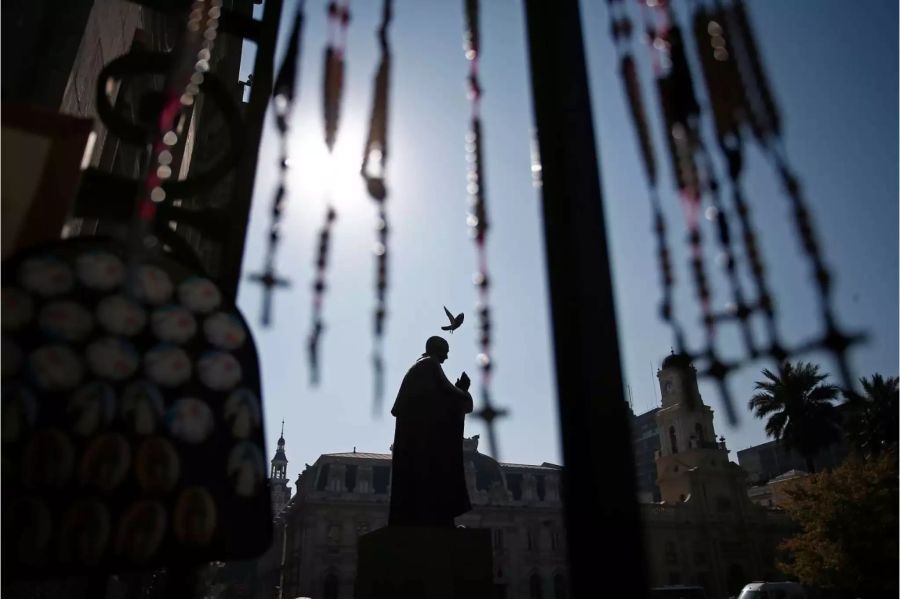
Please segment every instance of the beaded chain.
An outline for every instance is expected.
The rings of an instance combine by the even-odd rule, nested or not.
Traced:
[[[658,193],[657,168],[656,159],[651,139],[650,128],[643,100],[635,62],[631,48],[633,26],[624,6],[625,0],[607,0],[610,18],[610,31],[619,61],[619,72],[625,93],[630,116],[636,133],[645,176],[648,183],[650,204],[653,220],[653,228],[657,243],[657,259],[662,292],[659,309],[661,318],[670,325],[673,331],[677,352],[682,353],[687,350],[682,328],[676,317],[674,309],[673,291],[675,279],[666,237],[666,225]]]
[[[743,162],[741,128],[745,124],[766,154],[781,182],[790,205],[796,232],[811,268],[819,301],[819,309],[824,332],[820,337],[791,348],[784,348],[775,326],[771,295],[764,281],[752,230],[748,223],[744,235],[749,238],[747,251],[751,259],[751,270],[759,281],[759,307],[766,316],[770,344],[765,353],[780,362],[792,356],[818,349],[829,351],[835,360],[844,386],[849,389],[855,384],[847,358],[847,350],[862,339],[862,335],[845,333],[836,323],[831,294],[831,278],[818,245],[810,214],[798,180],[788,162],[783,148],[781,117],[761,61],[757,45],[742,0],[734,0],[726,6],[717,5],[711,13],[701,6],[695,9],[695,30],[707,79],[715,75],[715,63],[722,63],[720,71],[726,71],[730,93],[720,100],[717,128],[720,145],[729,167],[735,202],[742,220],[748,213],[739,183]],[[710,96],[715,94],[711,87]]]
[[[491,316],[488,297],[489,281],[486,250],[486,240],[488,225],[483,174],[483,150],[480,102],[483,91],[479,79],[480,33],[478,0],[464,0],[466,29],[464,48],[466,58],[469,64],[468,95],[471,105],[470,129],[466,136],[466,159],[468,164],[467,191],[469,198],[469,210],[466,221],[476,247],[478,270],[472,279],[478,289],[479,341],[479,353],[476,359],[481,371],[483,406],[476,414],[486,424],[491,454],[499,460],[499,451],[493,422],[499,417],[506,415],[506,410],[495,408],[491,402],[490,385],[493,366],[491,356]]]
[[[294,105],[299,68],[305,0],[298,2],[294,22],[285,56],[275,81],[273,91],[273,106],[279,139],[279,179],[270,209],[270,223],[263,269],[261,273],[251,274],[248,279],[263,285],[263,295],[260,320],[262,326],[269,326],[271,321],[272,303],[272,291],[276,288],[290,286],[290,281],[278,276],[275,269],[275,256],[281,237],[281,223],[285,203],[289,163],[288,156],[288,136],[290,120]]]
[[[374,413],[378,414],[383,399],[384,375],[383,343],[387,306],[386,302],[387,288],[388,238],[389,231],[386,207],[387,191],[385,180],[386,175],[388,114],[387,113],[391,60],[388,32],[393,13],[393,0],[384,0],[381,24],[377,33],[381,54],[381,59],[374,81],[373,102],[368,135],[363,154],[361,173],[366,183],[367,191],[377,206],[376,230],[377,240],[373,249],[376,265],[376,304],[373,315],[374,333],[373,361]]]
[[[676,182],[680,196],[687,226],[691,269],[695,288],[702,311],[702,317],[707,343],[712,343],[715,331],[711,308],[711,295],[703,260],[702,232],[700,226],[701,199],[702,187],[695,154],[699,136],[697,125],[699,109],[694,92],[680,31],[670,14],[666,0],[650,0],[643,11],[646,39],[651,50],[658,96],[666,131],[666,138]]]
[[[323,106],[325,142],[329,153],[333,152],[337,134],[341,100],[343,93],[343,83],[347,30],[350,20],[349,0],[332,0],[328,5],[327,10],[329,29],[324,59],[323,96]],[[317,385],[319,381],[319,345],[324,328],[322,317],[323,302],[326,286],[325,279],[331,235],[338,214],[330,204],[326,210],[325,221],[320,231],[315,264],[316,277],[313,284],[312,329],[308,339],[308,352],[311,384]]]
[[[752,314],[761,313],[765,321],[768,340],[768,352],[778,361],[784,360],[784,351],[778,333],[774,305],[765,275],[765,270],[761,257],[751,219],[750,208],[744,197],[740,180],[743,166],[743,151],[740,125],[747,116],[740,78],[734,56],[734,49],[729,46],[729,36],[725,35],[723,9],[719,8],[710,14],[705,7],[699,6],[694,13],[693,31],[708,92],[717,141],[725,159],[734,209],[738,216],[744,253],[748,260],[750,273],[755,289],[756,303],[737,301],[728,315],[724,315],[738,320],[747,329]],[[748,356],[755,359],[762,351],[745,335]]]
[[[348,25],[350,20],[349,0],[333,0],[328,4],[327,11],[329,24],[328,37],[324,58],[324,67],[323,106],[325,133],[325,141],[329,151],[332,151],[336,139],[340,110],[340,104],[343,91],[344,63]]]
[[[204,80],[204,75],[210,68],[210,62],[221,15],[222,0],[196,0],[191,5],[185,31],[174,54],[175,59],[166,81],[161,108],[157,121],[157,132],[152,144],[149,168],[137,203],[136,222],[138,234],[133,236],[135,243],[143,245],[145,249],[152,249],[158,246],[159,240],[151,233],[158,205],[166,199],[165,183],[172,177],[173,156],[171,148],[178,145],[182,112],[192,106]],[[138,255],[140,250],[133,253]]]
[[[780,363],[790,357],[821,348],[832,352],[845,385],[853,385],[845,352],[862,337],[845,333],[837,326],[831,299],[830,276],[822,259],[809,213],[797,179],[784,153],[779,112],[765,75],[742,0],[732,0],[729,4],[693,2],[692,31],[705,81],[716,142],[727,171],[731,206],[725,206],[710,154],[700,130],[702,112],[694,91],[682,37],[668,0],[639,0],[666,131],[667,147],[686,218],[692,275],[702,314],[706,340],[703,350],[692,352],[686,349],[683,331],[675,318],[671,299],[675,282],[665,236],[666,226],[657,195],[658,177],[649,124],[642,102],[636,66],[630,49],[632,28],[623,0],[608,0],[611,35],[618,54],[619,68],[649,187],[663,294],[660,311],[663,319],[671,326],[679,352],[705,361],[701,374],[716,380],[730,422],[736,422],[736,414],[726,383],[728,373],[750,361],[768,356]],[[778,333],[776,313],[748,203],[742,187],[744,129],[748,129],[770,161],[788,196],[797,233],[814,275],[825,333],[819,338],[787,348]],[[703,264],[700,225],[701,199],[705,195],[712,204],[704,213],[715,225],[717,241],[732,300],[721,312],[713,312],[711,295]],[[745,357],[726,364],[718,357],[715,345],[715,326],[736,321],[741,330]],[[744,264],[739,264],[727,214],[735,213]],[[757,313],[764,319],[766,342],[756,341],[750,320]],[[753,287],[752,295],[744,292],[738,270],[746,267]]]
[[[735,367],[720,360],[716,346],[716,330],[717,318],[712,309],[712,295],[704,264],[701,225],[702,194],[705,190],[712,195],[713,205],[707,213],[708,218],[717,222],[718,242],[730,283],[734,304],[743,303],[743,296],[735,268],[726,213],[722,208],[718,192],[718,186],[710,160],[706,159],[700,128],[700,107],[696,98],[681,32],[667,0],[646,0],[642,6],[647,41],[651,48],[659,101],[666,129],[669,153],[687,224],[691,272],[697,297],[700,305],[705,336],[705,348],[701,353],[710,366],[706,372],[716,380],[729,422],[736,423],[737,416],[726,381],[727,374]],[[744,336],[751,340],[749,326]]]
[[[330,243],[331,231],[337,215],[333,207],[328,207],[326,214],[325,222],[320,231],[315,265],[316,269],[316,277],[312,287],[313,291],[312,330],[308,339],[308,346],[311,384],[317,385],[319,381],[319,346],[320,338],[324,330],[324,323],[322,319],[322,309],[324,294],[326,288],[325,277]]]

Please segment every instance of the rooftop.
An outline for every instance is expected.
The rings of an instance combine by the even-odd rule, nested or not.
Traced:
[[[323,457],[345,458],[352,459],[383,461],[390,461],[393,455],[388,453],[350,452],[340,452],[336,453],[323,454]],[[560,470],[562,466],[544,461],[541,465],[529,464],[507,463],[500,463],[501,466],[511,468],[533,469]]]
[[[376,460],[391,460],[392,454],[359,452],[343,452],[341,453],[322,454],[325,456],[332,457],[350,458]]]

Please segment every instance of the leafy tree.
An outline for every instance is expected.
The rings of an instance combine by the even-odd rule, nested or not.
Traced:
[[[864,457],[877,457],[884,451],[897,447],[898,439],[898,406],[900,402],[897,377],[884,378],[881,374],[873,374],[869,379],[861,378],[860,383],[863,389],[863,393],[844,390],[846,411],[845,429],[852,446]]]
[[[819,373],[819,366],[808,363],[799,362],[795,365],[785,361],[777,375],[766,368],[762,372],[766,379],[755,383],[756,394],[748,401],[749,407],[759,419],[768,417],[765,427],[767,434],[783,443],[786,448],[797,451],[805,459],[809,473],[815,472],[813,457],[819,450],[838,440],[840,435],[838,414],[832,402],[838,396],[839,390],[836,386],[822,383],[828,375]]]
[[[777,564],[784,573],[807,585],[853,593],[853,597],[898,596],[898,498],[898,465],[896,452],[890,451],[864,462],[851,460],[831,471],[810,476],[797,486],[789,490],[783,506],[800,528],[800,532],[782,543],[780,549],[785,558]]]

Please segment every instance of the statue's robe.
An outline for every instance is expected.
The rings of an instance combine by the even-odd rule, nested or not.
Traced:
[[[453,517],[469,511],[471,507],[466,486],[462,447],[465,414],[473,410],[473,402],[470,394],[450,383],[438,362],[431,357],[423,356],[409,370],[403,380],[391,413],[396,417],[396,424],[392,460],[391,498],[389,525],[453,526]]]

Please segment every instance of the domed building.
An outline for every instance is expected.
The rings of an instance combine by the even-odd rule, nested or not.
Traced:
[[[297,491],[280,518],[284,531],[284,554],[281,585],[284,599],[302,596],[343,599],[352,597],[357,563],[357,538],[363,534],[387,525],[390,496],[391,454],[356,452],[325,454],[303,470],[296,483]],[[463,441],[467,485],[473,510],[456,519],[457,525],[492,530],[494,579],[498,597],[565,597],[565,541],[560,495],[560,466],[548,463],[537,465],[501,463],[478,451],[479,437],[475,436]]]
[[[725,599],[751,580],[770,580],[777,576],[774,553],[779,542],[793,530],[783,511],[754,504],[747,495],[746,471],[730,460],[724,437],[717,437],[713,422],[713,410],[702,401],[697,382],[697,372],[687,357],[675,354],[666,357],[657,373],[662,405],[634,418],[632,423],[638,481],[638,496],[643,524],[649,586],[702,585],[710,599]],[[280,598],[351,599],[357,567],[357,539],[361,535],[387,525],[390,496],[391,454],[354,452],[323,455],[298,476],[296,493],[275,523],[283,548]],[[568,597],[565,531],[560,493],[562,466],[548,463],[537,465],[501,463],[478,451],[478,436],[463,440],[466,479],[473,510],[456,519],[457,525],[492,531],[495,596],[508,599],[563,599]]]

